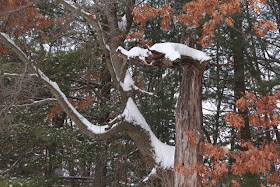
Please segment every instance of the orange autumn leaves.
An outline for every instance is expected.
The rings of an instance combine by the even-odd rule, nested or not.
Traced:
[[[203,165],[197,164],[190,167],[192,168],[186,168],[181,164],[175,164],[175,171],[183,173],[186,175],[192,175],[194,171],[198,171],[198,175],[202,180],[202,186],[214,186],[228,175],[234,175],[235,180],[232,180],[226,184],[229,186],[236,187],[240,186],[239,182],[242,181],[243,176],[248,173],[254,174],[262,176],[261,180],[264,184],[268,184],[278,186],[275,184],[279,183],[279,171],[275,170],[275,165],[279,164],[279,157],[276,145],[273,143],[262,143],[259,147],[254,146],[251,142],[241,142],[240,146],[241,149],[234,150],[230,150],[217,145],[209,144],[211,143],[202,144],[202,148],[204,160],[207,161],[211,160],[211,162]],[[229,160],[230,157],[231,163]]]
[[[214,186],[228,175],[234,176],[234,180],[228,182],[227,186],[238,187],[242,185],[240,183],[243,179],[244,175],[249,173],[260,176],[261,186],[272,186],[276,187],[279,182],[279,169],[276,169],[280,163],[279,151],[278,145],[274,140],[268,141],[262,140],[256,144],[250,141],[246,142],[243,140],[237,139],[235,148],[231,149],[224,148],[218,145],[214,145],[210,143],[205,143],[201,145],[201,149],[205,163],[207,164],[194,166],[190,171],[197,170],[200,177],[201,177],[203,186]],[[267,130],[269,127],[278,126],[280,121],[279,115],[280,113],[279,109],[280,97],[280,91],[271,96],[257,96],[252,93],[248,93],[238,100],[237,99],[236,106],[242,112],[248,112],[250,125],[258,129],[263,128]],[[242,114],[233,112],[225,115],[225,120],[238,130],[240,130],[245,124]],[[191,146],[195,146],[198,143],[192,131],[187,131],[185,133]],[[175,165],[175,169],[178,169],[179,172],[183,172],[187,174],[185,167]]]
[[[196,0],[185,4],[183,8],[185,13],[178,16],[178,20],[182,23],[186,25],[193,25],[196,27],[200,27],[199,20],[205,18],[207,14],[210,18],[208,21],[203,24],[203,34],[200,42],[205,45],[209,45],[211,42],[212,38],[214,35],[214,30],[217,24],[221,23],[224,19],[230,26],[233,26],[234,22],[231,16],[236,13],[241,11],[241,0],[232,0],[228,1],[210,0],[206,1],[202,0]]]
[[[40,12],[31,5],[33,5],[33,1],[29,0],[0,0],[0,5],[1,3],[0,10],[1,14],[0,15],[0,20],[3,28],[4,27],[7,33],[8,32],[13,34],[13,35],[17,37],[30,31],[34,29],[40,30],[50,25],[50,21],[40,14]]]
[[[279,154],[277,149],[277,145],[273,141],[267,142],[262,142],[260,146],[256,146],[249,142],[245,142],[241,139],[240,145],[241,149],[236,151],[230,151],[226,149],[216,146],[209,144],[204,145],[204,149],[205,153],[213,159],[215,165],[215,162],[219,163],[222,158],[229,157],[235,159],[230,168],[232,174],[241,177],[245,174],[250,173],[260,175],[266,180],[265,182],[272,185],[277,186],[276,184],[279,183],[279,170],[274,171],[274,165],[279,163]],[[249,122],[253,127],[262,128],[269,130],[269,128],[274,126],[277,127],[280,122],[280,108],[279,104],[280,98],[280,91],[271,96],[256,96],[252,93],[248,93],[238,100],[237,99],[236,105],[239,110],[248,113]],[[245,124],[244,120],[242,115],[235,112],[233,112],[225,115],[225,120],[237,129],[240,130]]]
[[[257,97],[255,96],[251,93],[247,93],[244,97],[240,98],[236,103],[237,108],[241,111],[245,111],[248,110],[249,123],[254,126],[257,127],[263,127],[268,128],[272,126],[276,126],[279,125],[280,121],[280,105],[276,105],[280,100],[280,93],[277,93],[272,96],[261,96]],[[225,115],[225,120],[237,129],[239,130],[246,125],[243,118],[242,115],[235,112],[232,112]]]
[[[154,8],[148,3],[141,6],[139,5],[134,8],[133,13],[135,22],[141,25],[142,29],[146,23],[148,19],[153,20],[158,16],[162,17],[161,23],[161,27],[167,31],[169,23],[171,19],[177,20],[181,23],[185,25],[191,25],[197,27],[202,26],[203,31],[202,35],[200,39],[200,43],[204,45],[210,45],[213,37],[214,37],[214,32],[216,25],[224,22],[231,27],[234,27],[234,21],[232,17],[237,13],[242,11],[242,6],[248,6],[257,16],[261,11],[261,7],[267,3],[266,0],[249,0],[245,1],[237,0],[222,1],[216,0],[194,0],[187,3],[183,6],[184,13],[176,17],[172,15],[173,9],[165,3],[163,8]],[[253,27],[257,36],[264,36],[269,31],[277,29],[276,24],[268,20],[257,20]],[[199,20],[205,19],[205,23],[200,23]],[[207,17],[207,21],[205,18]]]
[[[240,114],[234,112],[230,112],[232,113],[225,114],[225,120],[228,122],[234,127],[239,130],[243,127],[245,126],[245,122],[241,114]]]
[[[169,21],[172,17],[172,13],[173,9],[169,6],[166,4],[164,4],[163,8],[156,8],[152,7],[149,3],[145,4],[141,8],[139,5],[134,8],[133,13],[134,17],[134,21],[139,24],[143,27],[146,23],[148,19],[154,20],[157,16],[162,16],[161,25],[161,27],[165,30],[167,30],[168,29]]]
[[[266,33],[271,30],[275,30],[277,28],[275,24],[273,22],[265,20],[258,20],[256,24],[254,25],[254,29],[256,33],[257,36],[261,36],[259,37],[266,35],[264,34],[268,34]]]
[[[276,147],[274,143],[261,143],[263,144],[259,148],[255,147],[252,143],[248,142],[249,143],[243,143],[242,147],[248,150],[244,151],[240,151],[236,153],[231,152],[230,156],[232,156],[235,160],[235,161],[232,165],[231,169],[232,173],[240,177],[246,173],[259,174],[267,175],[270,169],[271,171],[273,164],[277,162],[279,157],[278,158],[278,153]],[[275,182],[279,182],[277,181],[272,181]]]
[[[212,164],[209,166],[205,165],[203,170],[201,174],[204,184],[209,184],[213,185],[220,181],[221,179],[225,177],[230,173],[241,178],[242,180],[242,176],[247,173],[255,174],[263,176],[263,181],[266,183],[274,184],[279,182],[278,175],[279,177],[279,171],[273,171],[274,164],[279,164],[279,157],[277,149],[275,143],[262,143],[257,149],[253,144],[249,142],[245,143],[244,142],[240,144],[244,150],[231,151],[225,148],[223,148],[217,145],[207,144],[203,144],[204,157],[207,158],[212,159]],[[232,186],[240,186],[238,181],[232,180]],[[230,164],[226,161],[229,157],[230,158],[235,161]]]
[[[144,32],[144,27],[146,24],[148,20],[152,20],[159,16],[161,16],[162,17],[161,22],[161,28],[165,30],[168,30],[170,21],[173,16],[172,14],[173,10],[171,7],[166,4],[163,5],[163,8],[157,8],[153,7],[148,3],[142,6],[138,5],[133,9],[133,16],[134,22],[140,25],[139,29],[131,33],[128,33],[126,37],[128,39],[139,39],[141,45],[151,45],[152,42],[150,40],[146,40],[143,38],[145,31]]]
[[[69,100],[69,102],[73,105],[75,109],[80,110],[78,109],[83,109],[90,106],[92,104],[93,100],[93,98],[92,97],[88,97],[84,100],[79,102],[74,102],[73,100]],[[47,117],[46,115],[47,120],[51,120],[58,114],[62,111],[63,111],[62,107],[58,104],[56,104],[47,115]]]

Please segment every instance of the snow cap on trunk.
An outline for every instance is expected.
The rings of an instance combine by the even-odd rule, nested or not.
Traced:
[[[160,53],[165,54],[165,58],[171,60],[169,61],[174,61],[178,59],[181,59],[183,55],[184,56],[190,57],[193,59],[201,62],[210,60],[211,58],[208,56],[203,52],[187,46],[187,45],[182,44],[178,43],[165,42],[167,43],[158,43],[154,44],[151,48],[147,49],[145,49],[138,47],[134,47],[128,51],[122,47],[121,46],[117,48],[117,51],[119,51],[123,54],[129,59],[130,58],[138,57],[145,62],[145,58],[152,54],[151,51],[156,51]]]
[[[166,42],[168,43],[156,43],[149,49],[152,50],[165,54],[165,57],[173,61],[182,57],[180,56],[188,56],[196,60],[201,61],[205,61],[210,60],[210,57],[208,56],[203,52],[187,46],[187,45],[176,43]]]

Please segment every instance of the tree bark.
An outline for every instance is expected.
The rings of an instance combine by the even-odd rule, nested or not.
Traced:
[[[202,125],[202,110],[201,103],[202,83],[202,79],[204,68],[198,67],[191,65],[185,65],[183,71],[183,78],[182,76],[180,95],[176,111],[176,132],[175,165],[175,187],[195,187],[200,185],[200,180],[198,176],[198,166],[203,163],[202,154],[200,150],[201,143],[203,138]],[[193,139],[191,135],[193,135]]]
[[[107,147],[106,146],[104,150],[102,150],[103,154],[101,154],[98,158],[98,162],[97,160],[95,171],[93,184],[95,184],[92,186],[106,187],[106,179],[107,167],[108,155],[107,151]]]
[[[234,94],[235,102],[243,96],[244,96],[246,90],[245,79],[245,60],[244,51],[246,51],[245,45],[243,41],[244,40],[241,34],[236,31],[233,30],[231,33],[231,37],[233,41],[232,46],[232,52],[234,64],[233,63],[234,73]],[[245,125],[241,130],[241,139],[245,140],[247,141],[251,139],[250,126],[249,127],[248,111],[244,111],[238,110],[238,113],[242,115],[245,121]],[[239,19],[235,24],[235,28],[242,30],[242,19]]]

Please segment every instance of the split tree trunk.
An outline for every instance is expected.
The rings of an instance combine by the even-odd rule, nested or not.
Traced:
[[[183,78],[182,76],[180,95],[176,111],[176,140],[175,163],[175,187],[195,187],[200,186],[200,179],[198,176],[198,165],[203,164],[202,153],[200,148],[203,137],[202,126],[202,112],[201,101],[202,83],[202,79],[204,68],[198,67],[193,66],[195,65],[185,65],[183,71]],[[186,133],[190,134],[188,137]],[[193,133],[194,138],[191,137]]]

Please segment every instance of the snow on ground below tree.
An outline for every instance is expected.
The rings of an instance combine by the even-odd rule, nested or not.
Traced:
[[[136,125],[139,125],[149,133],[151,140],[151,144],[155,151],[155,155],[156,161],[162,168],[169,169],[173,168],[174,166],[175,146],[173,146],[167,145],[163,143],[155,136],[150,127],[147,123],[145,119],[142,115],[138,109],[138,108],[132,99],[133,98],[129,98],[125,109],[122,115],[125,117],[125,120]]]
[[[182,44],[178,43],[165,42],[167,43],[158,43],[154,44],[151,48],[147,49],[143,49],[139,47],[134,47],[132,48],[128,51],[126,50],[122,47],[121,46],[117,48],[117,52],[119,50],[122,54],[126,55],[128,58],[138,57],[142,60],[145,61],[145,57],[147,57],[151,54],[150,50],[156,51],[165,54],[165,58],[170,59],[168,60],[175,61],[176,59],[180,59],[183,56],[187,56],[192,58],[201,62],[205,61],[210,60],[210,57],[206,55],[207,54],[203,52],[187,46],[187,45]]]

